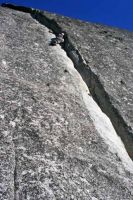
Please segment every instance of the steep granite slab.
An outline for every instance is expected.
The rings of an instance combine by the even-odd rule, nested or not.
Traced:
[[[118,199],[129,200],[133,198],[133,187],[132,162],[128,157],[123,146],[106,116],[100,110],[92,98],[84,82],[77,71],[74,68],[73,62],[69,59],[65,51],[58,45],[54,47],[49,45],[51,38],[55,37],[47,27],[43,26],[35,20],[28,14],[9,9],[0,8],[0,49],[0,68],[1,72],[0,79],[0,115],[1,125],[0,156],[1,160],[0,167],[0,200],[7,200],[20,199],[25,200],[64,199],[68,200],[72,199],[93,200],[99,199],[104,200],[111,199],[120,200]],[[110,144],[102,133],[105,128],[107,135],[112,134],[118,142],[119,148],[113,141]]]
[[[76,68],[80,73],[90,90],[93,96],[101,108],[108,116],[111,120],[116,131],[123,141],[130,157],[133,159],[133,123],[132,119],[133,109],[133,88],[132,77],[133,73],[132,62],[132,41],[133,35],[132,33],[114,28],[103,26],[96,24],[86,23],[79,20],[76,20],[54,14],[20,6],[17,6],[9,4],[3,4],[3,6],[22,11],[27,13],[31,13],[32,17],[44,25],[53,30],[55,34],[65,31],[65,41],[63,47],[73,62]]]
[[[114,125],[115,129],[122,139],[131,158],[133,158],[133,92],[133,33],[115,28],[108,27],[96,24],[88,23],[78,20],[76,20],[54,14],[52,14],[45,12],[41,12],[51,20],[51,25],[49,25],[56,32],[60,32],[59,26],[61,30],[66,32],[67,36],[65,48],[69,56],[72,60],[88,86],[93,96],[102,109],[109,117]],[[55,21],[57,25],[55,29]]]

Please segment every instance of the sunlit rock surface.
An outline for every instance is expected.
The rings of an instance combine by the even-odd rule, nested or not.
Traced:
[[[55,35],[45,26],[36,21],[30,14],[0,7],[0,14],[0,76],[0,127],[1,131],[0,136],[0,200],[42,200],[46,199],[55,200],[133,200],[133,164],[126,151],[120,139],[117,135],[109,119],[101,110],[92,97],[85,83],[78,72],[74,67],[73,63],[64,50],[58,45],[53,47],[49,45],[51,40]],[[90,48],[83,42],[80,48]],[[93,43],[97,49],[99,44]],[[97,65],[101,60],[97,60]]]
[[[133,33],[115,28],[108,27],[96,24],[87,23],[77,20],[75,20],[61,16],[44,12],[44,13],[50,20],[54,19],[62,29],[62,30],[66,32],[69,38],[69,40],[72,44],[73,48],[66,47],[70,53],[71,58],[77,62],[79,62],[79,67],[77,67],[87,84],[96,100],[104,112],[108,115],[112,122],[117,132],[122,139],[130,156],[133,160],[133,94]],[[75,56],[77,50],[79,52],[85,64],[81,68],[81,61]]]

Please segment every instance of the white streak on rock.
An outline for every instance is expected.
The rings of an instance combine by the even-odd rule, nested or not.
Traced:
[[[3,119],[4,119],[5,116],[4,115],[0,115],[0,118]]]
[[[122,162],[125,168],[131,172],[132,174],[133,172],[133,162],[130,158],[127,152],[123,143],[120,138],[117,134],[110,120],[107,115],[105,115],[97,104],[91,96],[87,94],[90,94],[90,92],[86,84],[76,69],[75,69],[73,64],[71,60],[67,57],[66,52],[62,50],[63,51],[59,53],[63,56],[61,58],[65,63],[66,64],[67,62],[67,67],[69,72],[74,78],[74,80],[76,80],[75,84],[79,89],[82,96],[87,109],[92,120],[96,129],[101,136],[104,140],[107,145],[109,146],[109,150],[113,153],[118,155]],[[58,52],[60,51],[59,49],[60,47],[56,46]]]
[[[2,63],[5,67],[7,64],[5,60],[2,60]]]
[[[13,121],[9,121],[11,122],[9,124],[14,128],[16,125],[17,124]]]

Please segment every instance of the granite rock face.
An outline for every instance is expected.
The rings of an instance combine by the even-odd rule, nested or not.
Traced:
[[[45,16],[52,20],[52,19],[67,33],[69,40],[69,45],[66,44],[66,49],[69,55],[73,61],[76,65],[78,70],[86,83],[95,99],[102,109],[108,116],[111,120],[118,134],[122,139],[131,158],[133,159],[133,93],[133,33],[115,28],[108,27],[96,24],[86,23],[79,20],[75,20],[61,16],[44,12]]]
[[[53,15],[36,13],[29,9],[27,13],[18,11],[11,9],[0,7],[0,72],[0,127],[1,131],[0,136],[0,200],[7,200],[68,200],[129,200],[133,199],[133,163],[129,157],[120,139],[117,135],[109,119],[101,110],[92,97],[85,82],[75,67],[77,62],[77,67],[80,72],[79,67],[85,67],[87,59],[95,69],[97,74],[103,58],[99,55],[99,60],[93,58],[93,51],[97,48],[98,55],[100,45],[95,40],[96,34],[94,30],[94,37],[90,43],[85,45],[86,38],[80,43],[83,38],[82,33],[87,31],[84,27],[84,23]],[[56,36],[51,31],[50,27],[53,23],[55,27],[55,33],[59,31],[59,27],[53,21],[50,25],[51,16],[58,20],[61,27],[67,31],[68,36],[62,48],[60,45],[54,46],[50,46],[50,40]],[[111,89],[109,75],[106,69],[106,76],[101,72],[105,70],[101,67],[100,81],[104,77],[106,81],[102,82],[106,90],[110,93]],[[74,30],[70,37],[67,28],[72,22]],[[112,102],[117,99],[122,102],[116,95],[121,94],[112,86],[116,92],[113,96]],[[74,46],[73,54],[68,52],[72,44],[76,45],[76,56]],[[122,113],[127,112],[124,108],[125,104],[120,109]],[[79,54],[80,50],[84,56],[84,60]],[[89,57],[85,51],[87,47],[89,52]],[[113,45],[107,50],[112,52]],[[70,45],[66,41],[71,38]],[[107,55],[110,64],[109,51]],[[80,22],[84,28],[79,27]],[[82,65],[78,60],[80,56]],[[94,45],[94,50],[89,44]],[[125,82],[121,82],[124,88]],[[126,84],[130,81],[129,77]],[[87,32],[89,37],[90,31]],[[89,48],[92,50],[90,54]],[[101,39],[106,36],[101,36]],[[79,36],[79,41],[76,40]],[[127,76],[130,76],[129,71]]]

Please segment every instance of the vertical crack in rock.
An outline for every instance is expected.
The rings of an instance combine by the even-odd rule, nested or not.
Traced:
[[[66,52],[68,56],[72,61],[77,71],[78,71],[88,87],[91,93],[91,94],[102,110],[110,119],[117,133],[121,138],[123,142],[130,157],[133,159],[133,153],[132,155],[133,149],[133,141],[132,128],[128,126],[119,112],[112,104],[108,95],[98,77],[91,69],[86,63],[79,51],[79,50],[75,49],[75,48],[70,41],[66,32],[65,37],[65,41],[62,47]],[[56,21],[52,19],[52,20],[47,17],[43,14],[43,11],[36,10],[31,8],[21,7],[23,6],[17,6],[9,4],[3,4],[2,6],[21,11],[28,13],[30,13],[33,18],[43,25],[52,30],[55,35],[63,31],[61,27],[58,25]]]
[[[14,157],[15,155],[14,162],[14,200],[17,200],[16,196],[16,192],[17,188],[16,182],[17,178],[16,180],[17,175],[16,164],[16,151],[15,153]],[[14,149],[14,151],[15,151],[15,150]]]
[[[12,172],[12,178],[13,184],[12,184],[13,198],[15,200],[17,200],[16,195],[17,185],[16,187],[16,182],[17,178],[16,180],[17,172],[17,160],[16,151],[15,142],[13,137],[13,133],[12,132],[11,141],[13,152],[12,166],[9,166],[13,169]]]

